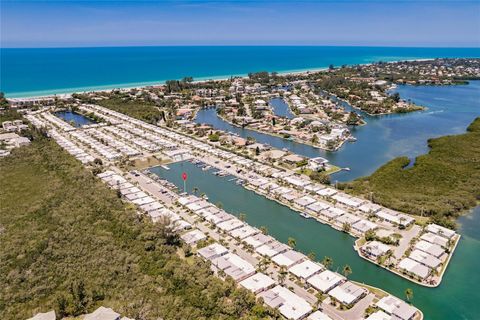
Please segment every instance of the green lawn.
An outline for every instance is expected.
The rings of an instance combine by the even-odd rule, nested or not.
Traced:
[[[430,153],[418,157],[412,167],[405,168],[409,163],[409,159],[405,157],[396,158],[380,168],[370,176],[358,179],[350,183],[342,185],[347,192],[369,196],[373,192],[374,201],[391,208],[418,215],[434,216],[434,221],[452,226],[446,218],[454,217],[464,210],[475,206],[480,198],[480,118],[476,118],[468,128],[466,134],[447,136],[429,140]]]
[[[198,258],[188,263],[177,255],[178,246],[166,243],[162,227],[151,223],[123,204],[114,191],[110,190],[53,142],[44,138],[37,138],[31,145],[14,150],[11,156],[0,159],[0,272],[1,276],[0,297],[0,319],[5,320],[15,320],[27,318],[38,312],[55,309],[59,315],[61,308],[65,314],[75,315],[92,311],[100,305],[108,306],[134,319],[234,319],[268,315],[268,311],[255,303],[254,296],[244,290],[240,290],[233,281],[224,282],[214,277],[206,264]]]

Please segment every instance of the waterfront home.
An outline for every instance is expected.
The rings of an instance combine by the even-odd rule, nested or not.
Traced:
[[[427,253],[437,258],[441,258],[440,257],[445,254],[445,250],[440,246],[423,240],[421,240],[415,244],[415,248],[422,251]]]
[[[114,311],[110,308],[106,308],[102,306],[101,306],[92,313],[85,315],[83,319],[86,320],[120,320],[120,314]]]
[[[297,320],[302,319],[308,315],[312,310],[312,308],[309,303],[302,298],[297,295],[286,288],[278,285],[273,288],[263,292],[258,295],[258,296],[263,298],[264,302],[269,306],[273,308],[278,308],[281,314],[287,319]]]
[[[255,250],[256,249],[273,241],[275,239],[270,236],[260,233],[253,236],[250,236],[244,239],[243,242],[244,242],[248,245],[252,246]]]
[[[317,201],[313,198],[309,196],[302,196],[304,197],[298,198],[293,200],[294,204],[301,208],[304,208],[313,203]]]
[[[327,204],[319,201],[317,201],[307,206],[307,209],[312,211],[317,214],[318,214],[322,211],[330,208],[330,205]]]
[[[289,268],[289,272],[290,272],[299,278],[303,280],[306,280],[312,276],[318,273],[324,269],[322,265],[319,264],[307,259],[308,260],[305,260],[300,263],[294,265]]]
[[[368,220],[362,219],[356,222],[357,223],[352,224],[352,228],[356,231],[362,234],[365,233],[370,230],[374,230],[378,228],[378,225]]]
[[[261,231],[247,224],[244,225],[244,226],[233,230],[228,233],[234,238],[237,238],[241,240],[242,240],[248,237],[256,234],[260,232]]]
[[[216,225],[219,229],[224,231],[228,232],[241,227],[245,226],[245,224],[243,222],[236,218],[233,218],[226,221],[221,222]]]
[[[328,294],[333,297],[343,304],[347,306],[353,305],[357,302],[362,298],[367,295],[368,291],[364,288],[357,285],[349,281],[347,281],[342,284],[332,289]]]
[[[308,168],[314,171],[318,171],[323,170],[325,169],[329,162],[327,159],[320,157],[316,157],[315,158],[311,158],[308,160],[308,164],[307,167]]]
[[[360,219],[360,218],[355,215],[351,214],[352,213],[345,212],[345,213],[337,218],[336,217],[336,222],[341,225],[345,224],[349,224],[350,226],[355,223],[361,220]]]
[[[278,254],[282,253],[290,249],[288,245],[281,243],[276,240],[274,240],[269,243],[263,245],[257,248],[256,247],[256,252],[263,256],[272,257],[273,257]]]
[[[361,199],[360,199],[344,195],[345,194],[336,194],[332,196],[332,199],[336,200],[339,203],[343,204],[352,208],[356,208],[363,204],[366,201]]]
[[[374,259],[376,259],[384,255],[391,249],[389,246],[378,241],[372,241],[363,245],[360,249],[363,254],[369,258]]]
[[[286,194],[293,192],[293,190],[289,188],[285,187],[279,187],[279,188],[272,190],[272,191],[274,195],[282,197],[285,193]]]
[[[392,316],[388,315],[388,314],[381,310],[379,310],[375,312],[368,316],[365,320],[392,320]]]
[[[300,197],[301,194],[297,192],[294,191],[290,192],[281,194],[281,199],[288,201],[286,202],[291,202],[296,199]]]
[[[429,224],[426,229],[426,231],[444,237],[448,239],[452,239],[456,234],[456,232],[454,231],[435,224]]]
[[[275,255],[272,259],[273,262],[280,266],[284,266],[288,268],[308,258],[304,255],[294,250],[289,250],[282,253]]]
[[[202,248],[198,250],[198,254],[200,255],[207,260],[211,260],[224,255],[228,253],[228,249],[218,243],[214,243],[206,247]]]
[[[327,293],[338,285],[346,279],[346,278],[340,275],[329,270],[326,270],[322,272],[314,275],[306,280],[310,285],[323,293]]]
[[[239,284],[246,289],[249,290],[255,294],[257,294],[264,291],[269,289],[275,285],[275,281],[273,279],[266,275],[262,273],[259,272],[241,281]]]
[[[346,211],[342,209],[334,207],[330,207],[325,210],[322,211],[321,214],[323,216],[328,220],[335,219],[347,213],[346,212]]]
[[[219,224],[228,222],[230,220],[234,219],[234,216],[223,211],[220,211],[220,212],[210,215],[205,215],[205,220],[213,224],[218,226]],[[228,226],[225,226],[225,228],[228,228]]]
[[[328,315],[319,310],[316,311],[308,316],[307,319],[308,320],[332,320]]]
[[[444,237],[440,236],[436,234],[430,233],[425,233],[419,238],[422,240],[429,242],[433,244],[436,244],[445,248],[449,248],[448,247],[449,240]]]
[[[410,253],[409,258],[410,258],[430,268],[435,269],[443,262],[441,260],[425,252],[421,251],[417,249],[415,249]]]
[[[207,237],[204,233],[197,229],[192,230],[180,236],[183,241],[187,244],[191,245],[196,243],[199,241],[206,239]]]
[[[51,311],[44,313],[38,313],[33,317],[26,320],[56,320],[56,315],[54,310],[51,310]]]
[[[409,258],[405,258],[398,263],[398,268],[405,271],[408,274],[413,275],[423,280],[430,274],[430,269],[424,265],[416,261]]]
[[[410,320],[414,318],[417,311],[418,310],[405,302],[393,296],[389,295],[384,297],[376,303],[376,306],[384,311],[395,319]]]
[[[211,259],[212,265],[216,271],[222,270],[226,275],[232,277],[236,282],[241,281],[255,274],[255,268],[248,262],[243,259],[237,255],[232,253],[227,253],[227,254]]]
[[[337,192],[337,190],[328,187],[317,191],[317,194],[324,197],[330,197],[336,194]]]

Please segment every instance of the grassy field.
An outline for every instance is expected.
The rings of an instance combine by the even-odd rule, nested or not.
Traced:
[[[418,157],[412,167],[406,168],[409,163],[409,159],[405,157],[396,158],[380,168],[370,176],[358,179],[350,183],[340,185],[347,191],[354,194],[361,194],[368,197],[373,193],[374,201],[388,207],[417,215],[432,217],[434,221],[446,225],[452,226],[452,221],[447,218],[456,217],[461,211],[475,206],[480,199],[480,118],[476,118],[468,128],[465,134],[437,138],[427,141],[430,148],[429,153]]]
[[[74,316],[92,311],[100,305],[108,306],[123,314],[136,319],[229,319],[266,317],[272,312],[255,303],[254,295],[238,288],[233,281],[221,281],[213,276],[207,264],[195,257],[189,257],[189,263],[178,255],[179,245],[168,242],[163,225],[155,225],[122,202],[114,191],[110,190],[53,142],[39,137],[29,146],[16,149],[10,156],[0,160],[0,272],[1,276],[0,297],[0,319],[5,320],[25,319],[39,312],[55,309],[57,314]]]

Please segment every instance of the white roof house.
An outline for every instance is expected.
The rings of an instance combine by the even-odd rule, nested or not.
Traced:
[[[327,188],[322,189],[317,191],[317,194],[321,196],[331,197],[337,193],[337,190],[330,188],[327,187]]]
[[[243,280],[239,283],[240,285],[248,290],[249,290],[255,294],[257,294],[270,288],[275,284],[275,281],[266,275],[262,273],[259,272]]]
[[[384,255],[387,251],[391,249],[389,246],[378,241],[371,241],[362,246],[361,249],[362,253],[369,257],[376,258]]]
[[[289,250],[282,253],[275,255],[272,259],[273,262],[280,266],[284,266],[288,268],[306,259],[306,256],[294,250]]]
[[[248,225],[244,225],[243,227],[239,228],[236,229],[229,232],[232,237],[241,239],[242,240],[248,237],[256,234],[260,232],[259,230],[255,228]]]
[[[373,313],[364,320],[392,320],[392,316],[389,315],[381,310],[379,310]]]
[[[421,263],[421,264],[425,265],[430,268],[434,269],[436,268],[442,263],[441,260],[427,253],[417,249],[415,249],[410,253],[409,258],[410,258]]]
[[[318,274],[314,275],[306,281],[316,289],[324,293],[326,293],[342,282],[342,281],[346,279],[342,276],[329,270],[326,270]]]
[[[419,238],[422,240],[435,244],[439,245],[445,248],[449,247],[448,246],[448,239],[433,233],[425,233]]]
[[[102,306],[101,306],[92,313],[85,315],[84,320],[119,320],[120,318],[120,314],[115,312],[110,308],[106,308]]]
[[[336,287],[329,292],[329,296],[330,295],[335,298],[342,303],[346,305],[352,305],[358,301],[367,294],[368,290],[349,281],[347,281],[342,284]]]
[[[217,226],[220,229],[228,232],[235,229],[245,226],[245,224],[241,221],[238,219],[234,218],[232,219],[218,223]]]
[[[336,219],[337,223],[343,224],[346,223],[351,225],[361,220],[360,219],[358,216],[357,216],[347,212],[337,218]]]
[[[217,243],[214,243],[206,247],[199,249],[198,252],[202,257],[208,260],[211,260],[220,256],[222,256],[228,253],[228,250],[223,246]]]
[[[257,253],[264,256],[272,257],[278,254],[286,251],[290,249],[290,247],[286,245],[275,240],[271,242],[263,245],[257,248],[256,249]]]
[[[263,298],[266,304],[273,308],[278,308],[281,314],[286,318],[295,320],[304,318],[307,314],[311,312],[312,308],[308,302],[294,293],[283,287],[279,285],[275,287],[259,294],[259,297]]]
[[[181,234],[181,239],[186,242],[185,243],[189,244],[193,244],[201,240],[203,240],[207,238],[207,237],[204,233],[197,229],[190,231],[182,235]]]
[[[364,233],[370,230],[373,230],[377,228],[379,226],[373,222],[372,222],[368,220],[362,219],[352,224],[352,228],[357,231],[361,233]]]
[[[424,279],[429,275],[430,271],[430,269],[424,265],[423,265],[416,261],[409,258],[403,258],[398,265],[398,269],[402,269],[419,277],[422,279]]]
[[[384,310],[387,314],[395,316],[395,319],[410,320],[416,315],[417,309],[411,306],[405,302],[393,296],[389,295],[389,296],[384,297],[375,304],[381,309]]]
[[[214,266],[219,270],[224,270],[225,274],[231,277],[236,281],[241,281],[255,274],[255,268],[248,262],[243,259],[239,256],[235,254],[231,253],[227,253],[227,254],[217,257],[211,260],[213,266]]]
[[[316,213],[318,213],[322,211],[323,210],[330,208],[331,207],[327,204],[322,202],[315,202],[307,206],[307,210],[308,209]]]
[[[452,230],[446,228],[435,224],[429,224],[426,229],[427,231],[438,235],[444,237],[448,239],[450,239],[456,235],[456,232]]]
[[[253,236],[249,236],[242,241],[251,246],[255,249],[268,243],[272,242],[275,239],[270,236],[260,233]]]
[[[297,205],[301,207],[305,207],[315,202],[316,200],[313,198],[309,196],[303,196],[303,197],[296,199],[293,202]]]
[[[440,258],[445,252],[445,251],[441,246],[422,240],[421,240],[416,243],[415,248],[419,250],[423,251],[437,258]]]
[[[323,268],[321,265],[314,262],[310,260],[304,260],[304,261],[293,266],[289,268],[289,272],[302,279],[307,279],[314,275],[315,274],[320,272]]]
[[[332,320],[329,316],[322,312],[318,310],[308,316],[307,319],[308,320]]]

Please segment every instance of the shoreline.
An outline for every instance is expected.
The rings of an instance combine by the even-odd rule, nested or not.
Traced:
[[[107,92],[116,89],[124,89],[129,90],[134,89],[138,89],[151,86],[157,86],[164,85],[169,79],[161,79],[158,80],[135,82],[119,84],[110,84],[87,86],[82,87],[64,88],[29,91],[23,92],[5,93],[6,99],[42,98],[60,95],[67,95],[77,93],[81,94],[91,92]],[[210,81],[223,81],[233,77],[247,78],[249,73],[238,73],[240,74],[208,76],[201,76],[192,82],[195,83],[202,83]],[[291,75],[297,75],[313,73],[328,70],[328,66],[326,67],[316,67],[301,69],[277,71],[277,73],[282,76]],[[437,58],[422,58],[420,59],[405,59],[387,61],[387,63],[394,63],[402,61],[430,61]],[[371,62],[369,63],[347,64],[347,66],[365,66],[373,64],[377,62]]]

